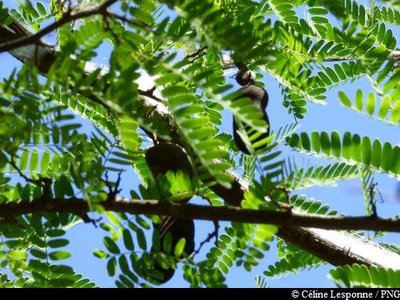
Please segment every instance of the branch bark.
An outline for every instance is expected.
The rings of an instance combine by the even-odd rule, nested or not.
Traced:
[[[360,263],[368,265],[387,266],[382,260],[383,257],[387,257],[395,254],[387,250],[372,242],[366,242],[355,236],[339,232],[324,230],[315,230],[298,227],[293,227],[281,226],[278,231],[278,236],[304,250],[309,252],[326,261],[334,265],[341,265],[351,263]],[[20,24],[15,21],[7,27],[0,25],[0,43],[5,47],[4,43],[9,43],[15,40],[25,41],[23,44],[30,38],[33,44],[24,46],[9,52],[21,62],[34,61],[42,74],[46,75],[57,56],[57,50],[39,39],[29,37],[33,35]],[[233,183],[230,189],[217,185],[212,186],[213,191],[231,205],[239,207],[246,188],[236,179]],[[154,112],[153,116],[165,121],[168,125],[174,123],[169,121],[168,111],[162,104],[153,99],[145,99],[154,102]],[[368,252],[368,245],[373,245],[374,249],[381,249],[374,257],[366,258],[364,253]],[[27,202],[29,203],[22,203],[32,210],[38,204]],[[58,204],[64,207],[68,207],[72,204],[68,201]],[[86,95],[87,98],[97,102],[95,95]],[[87,205],[83,202],[79,204],[84,211],[87,211]],[[360,243],[366,248],[351,246]],[[400,261],[397,254],[395,260]],[[30,209],[25,212],[35,212]],[[347,245],[343,245],[343,241],[346,241]],[[143,96],[149,96],[144,93]],[[40,53],[40,57],[36,54]],[[118,204],[122,206],[126,204]]]
[[[216,221],[231,221],[256,224],[270,224],[289,227],[309,227],[333,230],[372,230],[377,231],[400,232],[400,219],[390,219],[364,216],[356,217],[312,215],[289,211],[277,211],[246,209],[238,207],[226,206],[221,207],[173,203],[168,201],[129,199],[122,199],[118,200],[109,200],[101,203],[102,207],[107,210],[117,212],[125,212],[133,214],[151,214],[167,216],[190,220],[192,219]],[[41,200],[30,201],[8,202],[0,204],[0,217],[6,218],[32,213],[43,213],[47,212],[72,213],[78,215],[83,215],[90,212],[87,202],[83,199],[39,199]]]
[[[372,265],[400,270],[400,260],[398,255],[365,238],[353,236],[349,233],[332,230],[380,230],[400,232],[400,219],[387,219],[364,217],[349,217],[308,215],[296,213],[244,209],[237,207],[222,207],[202,206],[190,204],[177,204],[165,201],[151,200],[119,199],[120,200],[101,202],[102,207],[107,211],[124,212],[135,214],[151,214],[176,217],[182,219],[190,219],[232,221],[256,224],[272,224],[281,226],[278,231],[278,235],[286,241],[298,245],[307,245],[307,251],[335,265],[340,265],[356,263],[367,265]],[[6,221],[18,216],[30,213],[70,213],[80,216],[86,216],[90,211],[87,202],[83,199],[43,199],[34,201],[8,202],[0,205],[0,223],[2,217]],[[299,226],[315,227],[313,228],[304,228]],[[329,231],[320,229],[322,228],[331,230]]]
[[[119,0],[107,0],[102,4],[96,7],[82,11],[74,13],[70,11],[66,12],[60,19],[55,22],[50,24],[34,34],[24,35],[16,39],[0,43],[0,53],[13,50],[20,47],[32,44],[40,43],[40,39],[44,36],[62,26],[75,20],[81,19],[87,17],[101,14],[105,15],[109,7]]]

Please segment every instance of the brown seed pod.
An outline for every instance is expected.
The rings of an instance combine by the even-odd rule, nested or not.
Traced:
[[[248,84],[253,83],[255,79],[255,74],[250,70],[246,68],[242,68],[244,69],[240,69],[236,75],[235,78],[238,84],[244,86]]]
[[[194,175],[193,167],[185,151],[178,145],[171,143],[159,143],[148,149],[145,155],[146,161],[155,179],[160,175],[165,175],[169,170],[174,172],[181,170],[192,178]],[[195,243],[195,232],[194,221],[170,217],[161,217],[161,222],[154,225],[155,229],[159,231],[160,240],[159,243],[161,252],[165,251],[164,246],[164,240],[167,234],[170,233],[171,239],[172,249],[174,249],[179,240],[183,238],[187,241],[183,250],[186,255],[190,255],[194,251]],[[173,277],[175,270],[173,269],[164,269],[156,260],[154,269],[163,275],[163,279],[152,279],[160,284],[167,282]],[[182,201],[184,203],[190,200],[190,198]]]
[[[268,103],[268,95],[267,91],[263,88],[255,84],[254,84],[252,80],[249,84],[243,86],[240,90],[240,94],[239,98],[245,97],[249,98],[254,106],[262,112],[264,119],[268,125],[267,132],[264,133],[252,142],[253,144],[259,141],[268,137],[270,133],[270,124],[268,116],[266,110]],[[233,120],[233,134],[236,145],[240,151],[246,154],[250,154],[249,150],[242,138],[238,133],[239,127],[234,117]],[[243,128],[247,131],[251,129],[248,125],[243,124]],[[253,150],[258,150],[257,148]]]
[[[175,171],[181,170],[188,174],[192,177],[194,173],[192,164],[183,148],[173,143],[163,142],[164,143],[159,143],[151,147],[147,150],[145,155],[146,161],[155,179],[160,174],[165,175],[169,171]]]

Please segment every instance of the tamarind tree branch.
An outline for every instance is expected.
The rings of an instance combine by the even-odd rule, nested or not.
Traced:
[[[38,43],[42,37],[66,24],[76,20],[91,16],[100,14],[105,15],[109,7],[119,0],[107,0],[102,4],[96,7],[81,11],[75,13],[70,11],[66,12],[60,19],[42,29],[34,34],[19,37],[19,38],[11,41],[7,41],[0,44],[0,53],[13,50],[20,47],[32,44]]]
[[[392,261],[400,261],[399,256],[373,242],[343,232],[328,230],[286,226],[282,223],[278,230],[277,236],[318,257],[334,265],[339,265],[355,263],[387,267],[394,267],[394,263],[389,265],[384,258],[396,256]],[[3,50],[10,49],[9,53],[22,62],[34,62],[44,77],[56,59],[58,54],[56,49],[40,40],[41,35],[34,38],[30,38],[33,34],[22,25],[15,20],[7,26],[0,24],[0,44]],[[7,213],[17,215],[28,213],[57,211],[74,213],[78,215],[83,215],[89,210],[85,201],[77,201],[52,200],[47,202],[44,207],[43,203],[33,202],[11,202],[0,205],[0,216],[7,220]],[[213,191],[230,205],[240,207],[240,203],[247,188],[235,177],[229,189],[217,184],[211,187]],[[141,213],[154,213],[167,214],[165,204],[156,204],[149,202],[145,204],[128,204],[123,200],[110,203],[103,203],[104,209],[124,211],[129,208],[131,213],[141,205]],[[156,99],[149,97],[148,92],[139,90],[139,94],[147,101],[153,101],[154,110],[152,116],[165,122],[171,127],[170,117],[165,106]],[[181,217],[189,217],[193,206],[189,206],[174,214],[182,213]],[[88,99],[99,103],[96,96],[84,93]],[[398,229],[398,224],[389,220],[387,224]],[[150,205],[165,205],[156,210]],[[377,223],[369,217],[367,223]],[[344,227],[346,225],[340,225],[342,229],[356,229]],[[377,253],[370,249],[380,249]],[[104,5],[112,2],[107,0]],[[14,41],[19,41],[18,43],[10,44]],[[251,218],[250,223],[256,222]],[[325,221],[320,220],[321,226]],[[367,253],[374,253],[373,257]],[[334,221],[341,224],[343,221]],[[272,224],[272,219],[267,221]],[[92,70],[98,69],[92,66]],[[363,247],[356,246],[361,244]]]
[[[301,241],[308,245],[307,250],[317,256],[335,265],[358,263],[366,265],[372,265],[400,270],[400,260],[398,255],[369,240],[361,238],[356,239],[352,234],[332,230],[379,230],[400,232],[400,219],[390,219],[362,217],[324,216],[295,213],[288,211],[281,212],[262,210],[253,210],[234,207],[225,207],[203,206],[191,204],[177,204],[166,201],[150,200],[121,199],[102,202],[101,205],[106,211],[123,212],[134,214],[152,214],[170,216],[185,219],[191,219],[242,222],[256,224],[272,224],[280,226],[278,232],[278,236],[297,245]],[[70,213],[80,216],[86,216],[90,211],[87,202],[82,199],[42,199],[34,201],[7,202],[0,205],[0,223],[2,218],[7,221],[21,215],[32,213]],[[328,231],[330,239],[323,239]]]
[[[133,214],[151,214],[169,216],[185,219],[192,219],[218,221],[231,221],[256,224],[271,224],[280,226],[295,227],[309,227],[333,230],[368,230],[394,232],[400,232],[400,218],[386,218],[362,216],[356,217],[316,215],[304,214],[288,210],[284,211],[257,210],[228,206],[219,207],[190,204],[180,204],[167,201],[151,200],[125,199],[115,200],[102,202],[101,205],[106,210],[117,212],[125,212]],[[32,201],[10,201],[0,205],[0,217],[14,217],[25,214],[34,213],[56,212],[61,213],[72,213],[77,215],[81,215],[90,212],[87,203],[84,199],[46,199],[46,201],[41,201],[44,199]]]

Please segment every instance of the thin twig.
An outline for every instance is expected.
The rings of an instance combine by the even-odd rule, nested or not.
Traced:
[[[190,63],[192,63],[196,60],[200,58],[205,55],[207,54],[206,49],[209,47],[205,46],[198,49],[198,50],[193,53],[186,56],[185,59],[189,59]]]
[[[123,189],[119,189],[120,184],[121,182],[121,178],[122,170],[120,170],[118,174],[118,175],[117,179],[115,183],[110,182],[108,177],[108,173],[106,170],[105,175],[105,180],[103,180],[108,189],[108,194],[107,201],[115,201],[117,196],[122,190]]]
[[[0,44],[0,53],[13,50],[17,48],[31,44],[38,43],[42,37],[48,34],[67,23],[72,21],[91,16],[99,14],[106,15],[109,7],[119,0],[108,0],[102,4],[97,7],[83,11],[72,13],[69,11],[64,14],[60,19],[50,24],[34,34],[29,36],[23,37],[19,39],[6,43]]]
[[[152,32],[153,28],[147,24],[144,23],[136,20],[130,19],[124,16],[122,16],[112,12],[107,12],[107,15],[116,19],[118,19],[118,20],[133,26],[142,28],[148,31],[148,32]]]
[[[22,177],[26,182],[31,183],[38,186],[44,187],[43,182],[44,181],[38,180],[37,180],[30,178],[24,174],[16,164],[13,158],[9,159],[7,159],[7,162],[16,170],[20,177]]]
[[[157,101],[158,102],[162,102],[164,101],[160,98],[154,95],[154,92],[156,88],[155,86],[151,88],[152,89],[144,90],[138,89],[138,91],[139,95],[148,97],[152,99]]]
[[[206,243],[210,242],[212,238],[216,237],[216,232],[214,231],[210,233],[209,233],[206,239],[201,242],[198,248],[191,256],[192,258],[194,257],[198,254],[199,254],[202,248]]]

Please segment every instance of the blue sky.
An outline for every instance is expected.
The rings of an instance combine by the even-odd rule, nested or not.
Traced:
[[[343,90],[350,96],[355,95],[355,91],[360,87],[366,93],[373,90],[366,78],[352,83],[340,86],[327,94],[327,102],[325,106],[308,103],[308,111],[301,123],[300,131],[338,131],[340,135],[347,131],[360,134],[362,136],[366,135],[395,144],[399,144],[399,127],[387,125],[379,121],[360,115],[353,111],[340,105],[338,99],[338,91]],[[93,249],[98,248],[103,249],[102,238],[106,233],[100,229],[88,224],[83,224],[72,228],[68,234],[71,242],[68,249],[74,254],[67,262],[79,272],[95,281],[100,286],[105,287],[114,286],[114,279],[107,276],[105,261],[101,261],[92,255]],[[354,193],[361,186],[359,180],[351,180],[340,183],[334,187],[318,187],[306,189],[300,192],[306,194],[330,205],[341,212],[354,215],[360,215],[364,213],[363,201],[361,191]],[[332,282],[326,277],[330,266],[326,266],[310,271],[304,271],[297,275],[267,281],[270,287],[324,287],[333,286]],[[293,118],[282,105],[283,99],[277,81],[265,73],[264,81],[270,97],[269,105],[267,109],[271,123],[272,130],[276,130],[281,126],[293,122]],[[240,269],[233,269],[227,278],[227,285],[234,287],[255,287],[255,276],[261,275],[268,265],[274,263],[277,258],[273,243],[271,249],[255,270],[250,273]],[[376,178],[385,201],[378,204],[378,214],[382,216],[392,216],[400,211],[400,203],[396,199],[397,180],[385,175],[377,175]],[[9,76],[14,68],[18,68],[21,64],[7,54],[0,54],[0,79]],[[196,238],[197,246],[213,229],[212,222],[196,221]],[[294,155],[299,162],[315,163],[322,160],[299,154],[286,147],[285,151],[289,155]],[[122,187],[127,191],[137,185],[137,179],[133,184],[134,172],[124,173]],[[188,286],[183,280],[179,270],[176,275],[165,287]],[[231,134],[232,117],[230,113],[224,113],[222,130]],[[100,50],[95,60],[99,64],[107,64],[107,48]],[[384,239],[393,242],[398,242],[400,234],[390,234]],[[3,1],[7,8],[15,7],[16,1]],[[85,130],[91,130],[87,121],[83,120]],[[208,251],[206,246],[198,260]],[[399,38],[399,32],[397,28],[394,35]]]

